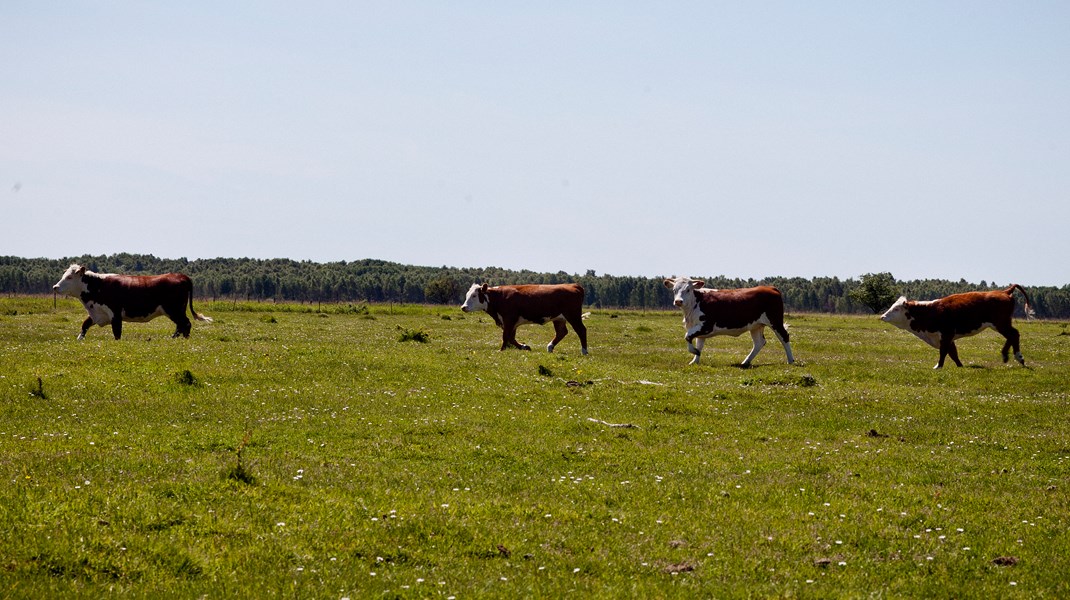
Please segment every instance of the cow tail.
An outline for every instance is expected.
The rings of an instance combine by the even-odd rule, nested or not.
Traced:
[[[209,323],[213,322],[213,319],[204,315],[199,314],[194,310],[193,303],[193,296],[192,285],[189,291],[188,299],[189,303],[189,308],[195,320],[197,320]]]
[[[1032,307],[1028,296],[1024,288],[1018,284],[1012,284],[1007,288],[1006,292],[1009,296],[1012,295],[1014,290],[1016,289],[1021,292],[1025,300],[1025,304],[1024,308],[1027,319],[1032,319],[1036,317],[1036,314]]]

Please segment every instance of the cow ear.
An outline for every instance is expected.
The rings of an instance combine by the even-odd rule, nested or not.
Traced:
[[[84,275],[86,271],[86,267],[84,266],[79,266],[77,273],[79,275]]]
[[[701,288],[706,284],[703,280],[695,280],[691,283],[693,283],[693,287],[696,289]]]
[[[666,288],[670,289],[670,290],[674,288],[675,282],[674,280],[670,279],[665,279],[663,283]]]
[[[486,293],[488,288],[488,284],[487,283],[483,283],[480,289],[480,290],[482,293]]]

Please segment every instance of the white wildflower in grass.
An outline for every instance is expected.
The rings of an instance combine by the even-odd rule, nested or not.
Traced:
[[[845,561],[841,561],[837,564],[840,566],[846,566],[847,563]]]
[[[579,568],[574,568],[573,573],[578,573],[582,570]]]
[[[277,521],[276,526],[281,527],[283,527],[287,524],[284,522],[278,522]]]

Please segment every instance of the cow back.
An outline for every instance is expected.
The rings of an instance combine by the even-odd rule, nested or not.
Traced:
[[[718,328],[733,329],[756,322],[764,315],[776,322],[782,321],[784,311],[782,295],[776,288],[767,285],[751,288],[713,290],[709,289],[694,290],[699,307],[707,320],[713,320],[712,324]]]
[[[497,321],[501,318],[518,318],[537,323],[559,315],[577,314],[581,313],[585,292],[579,284],[562,284],[546,285],[530,284],[528,285],[500,286],[487,289],[488,303],[488,311]]]
[[[83,302],[90,301],[106,305],[118,314],[123,311],[132,316],[143,316],[153,313],[158,307],[162,307],[169,313],[179,310],[184,312],[184,306],[192,291],[192,283],[188,276],[179,273],[152,276],[106,275],[85,279],[87,290],[82,296]]]
[[[976,331],[986,324],[1001,325],[1010,323],[1014,309],[1014,299],[1004,291],[992,291],[990,292],[970,292],[955,294],[929,302],[914,302],[909,305],[907,315],[911,328],[919,331],[967,333]]]

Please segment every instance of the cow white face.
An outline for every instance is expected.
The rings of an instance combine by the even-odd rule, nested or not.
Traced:
[[[909,323],[907,312],[907,300],[905,296],[902,296],[879,318],[883,321],[891,324],[902,329],[908,329]]]
[[[463,312],[473,312],[488,309],[488,302],[486,294],[487,284],[473,284],[467,294],[464,302],[461,307]]]
[[[677,278],[664,280],[665,287],[672,290],[674,305],[678,307],[688,308],[694,305],[695,299],[693,291],[703,287],[705,282],[701,280],[693,280],[687,277],[675,277]]]
[[[70,296],[77,297],[88,289],[87,288],[81,277],[86,273],[85,267],[76,264],[72,264],[57,283],[53,287],[53,291]]]

